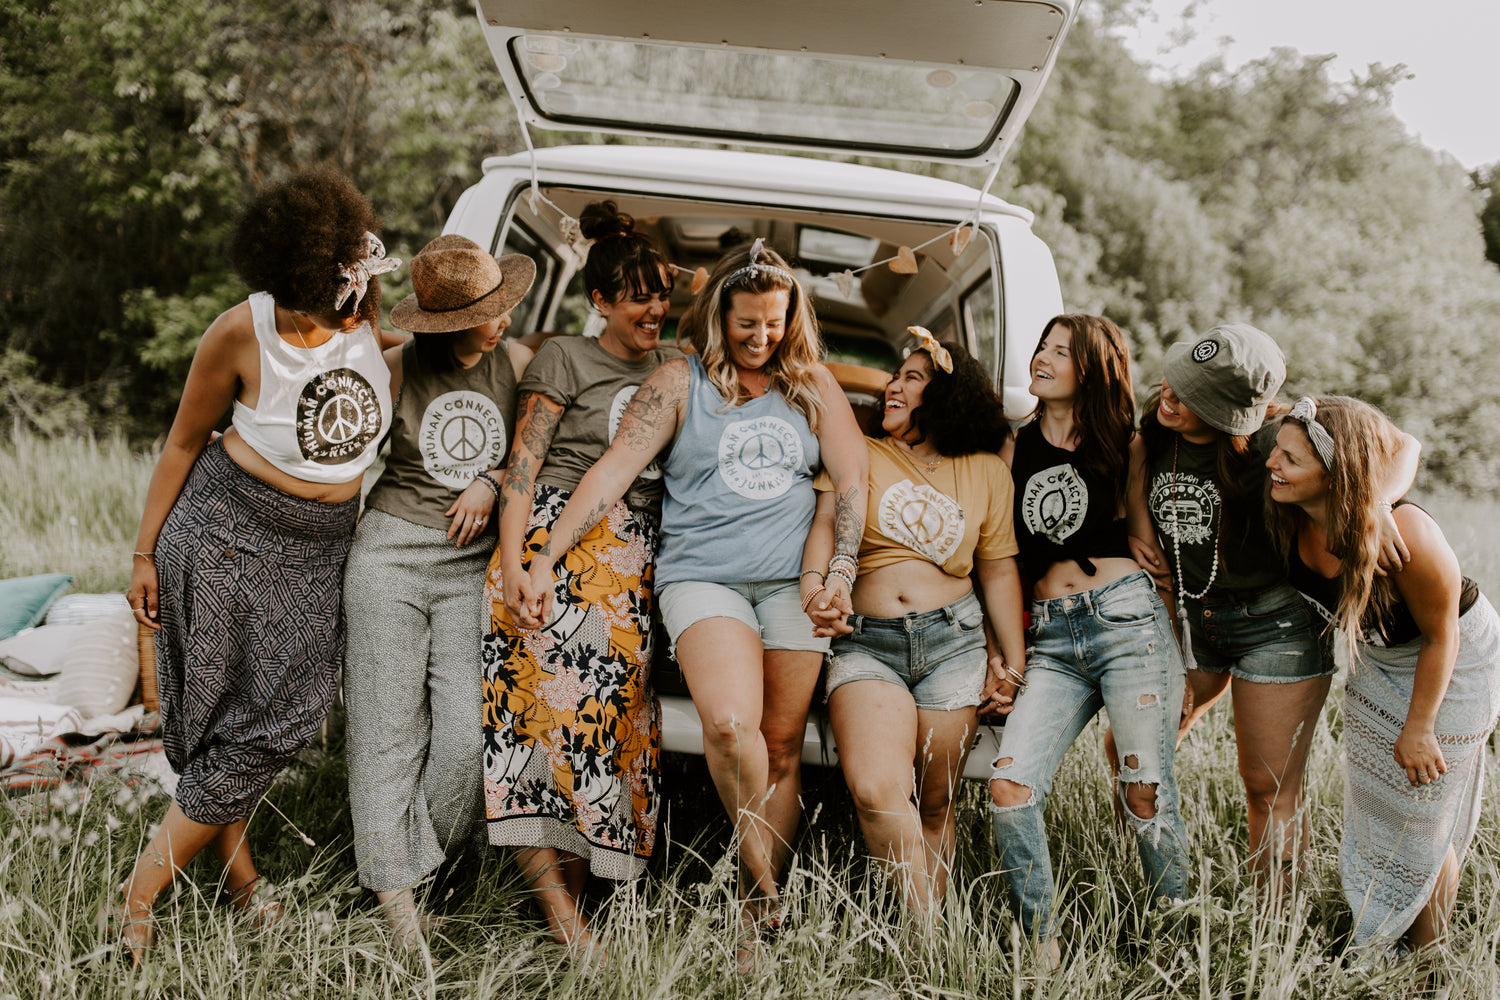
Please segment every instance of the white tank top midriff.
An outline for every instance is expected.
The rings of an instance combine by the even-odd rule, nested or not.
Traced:
[[[301,481],[323,484],[345,483],[360,476],[373,462],[393,416],[389,372],[377,340],[368,324],[346,333],[336,333],[325,343],[308,348],[288,344],[276,331],[274,299],[268,293],[258,292],[248,297],[260,356],[260,388],[255,407],[234,400],[232,426],[241,439],[278,471]]]

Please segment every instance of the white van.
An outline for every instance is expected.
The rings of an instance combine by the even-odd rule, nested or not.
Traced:
[[[585,255],[574,222],[587,202],[612,198],[675,264],[689,271],[713,264],[724,248],[761,236],[791,258],[814,302],[832,368],[859,411],[875,406],[887,376],[911,344],[906,327],[921,324],[945,342],[963,344],[993,372],[1012,420],[1032,410],[1027,363],[1044,322],[1063,308],[1050,250],[1031,232],[1031,213],[959,183],[826,159],[673,145],[584,145],[543,148],[485,160],[483,178],[461,196],[445,227],[497,252],[524,252],[537,260],[538,277],[527,299],[513,311],[512,336],[582,330],[589,310],[577,276]],[[1052,68],[1079,0],[758,0],[754,3],[672,0],[627,5],[614,0],[477,0],[478,19],[525,128],[563,129],[995,167],[1016,137]],[[665,669],[657,672],[665,750],[702,754],[700,723],[685,690]],[[831,739],[810,722],[804,760],[830,764],[837,760]],[[970,755],[967,777],[988,778],[989,747]],[[676,282],[669,328],[690,299],[689,280]],[[903,274],[880,262],[912,250]],[[978,740],[993,747],[994,735],[983,725]],[[967,222],[967,240],[952,235]]]

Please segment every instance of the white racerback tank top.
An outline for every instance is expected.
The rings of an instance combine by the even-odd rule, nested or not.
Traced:
[[[337,333],[324,344],[309,349],[290,345],[276,332],[273,297],[259,291],[249,297],[254,329],[260,349],[260,390],[254,409],[234,400],[232,426],[257,453],[286,474],[311,483],[344,483],[362,474],[374,460],[392,417],[389,370],[369,324],[347,333]]]

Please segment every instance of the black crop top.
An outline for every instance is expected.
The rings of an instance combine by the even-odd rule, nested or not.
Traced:
[[[1090,576],[1095,573],[1094,559],[1117,557],[1131,558],[1125,519],[1116,517],[1116,486],[1076,463],[1077,453],[1052,446],[1042,435],[1039,422],[1032,421],[1017,432],[1011,473],[1015,484],[1015,524],[1020,563],[1030,578],[1039,579],[1057,562],[1071,558]]]
[[[1339,578],[1325,578],[1304,564],[1294,542],[1289,553],[1289,581],[1327,622],[1333,623],[1342,592]],[[1392,606],[1380,617],[1369,611],[1362,625],[1362,640],[1370,645],[1385,647],[1399,646],[1420,638],[1422,634],[1407,606],[1398,593]],[[1477,599],[1479,592],[1477,584],[1465,575],[1461,577],[1459,615],[1467,612]],[[1403,506],[1408,501],[1400,501],[1395,506]]]

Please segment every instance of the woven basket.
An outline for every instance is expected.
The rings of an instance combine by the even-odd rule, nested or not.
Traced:
[[[138,639],[139,663],[139,679],[142,701],[149,712],[158,712],[160,708],[158,693],[154,639],[155,630],[143,624],[139,626]]]

